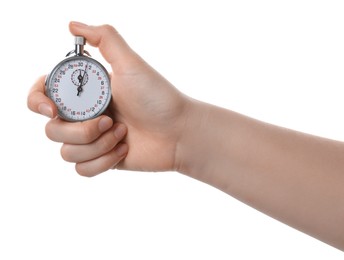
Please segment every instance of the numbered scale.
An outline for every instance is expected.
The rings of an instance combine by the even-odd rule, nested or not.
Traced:
[[[105,68],[97,61],[90,57],[89,53],[83,49],[86,42],[85,38],[81,36],[75,36],[75,49],[67,54],[67,58],[58,63],[47,77],[46,82],[46,94],[56,105],[58,109],[58,113],[60,117],[68,121],[82,121],[94,118],[102,114],[110,103],[111,97],[111,88],[109,75]],[[74,57],[70,55],[75,54]]]

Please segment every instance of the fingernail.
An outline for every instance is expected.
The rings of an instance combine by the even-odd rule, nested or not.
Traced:
[[[112,125],[112,119],[106,116],[102,118],[101,118],[98,124],[98,129],[99,127],[100,132],[103,132],[109,129]]]
[[[39,113],[50,118],[54,117],[53,116],[53,111],[51,107],[50,105],[49,107],[49,105],[45,103],[41,103],[40,105],[39,103],[38,109]]]
[[[117,156],[122,157],[128,153],[128,145],[123,143],[123,144],[116,145],[118,146],[116,147],[115,151],[117,155]]]
[[[71,24],[75,25],[73,26],[82,27],[86,27],[89,25],[80,22],[74,21],[72,21]]]
[[[118,125],[114,131],[114,134],[116,138],[121,139],[126,133],[126,127],[124,125],[120,124],[121,125]]]

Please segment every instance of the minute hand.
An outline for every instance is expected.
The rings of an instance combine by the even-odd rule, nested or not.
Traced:
[[[85,71],[83,75],[79,81],[80,83],[79,87],[77,89],[78,93],[77,91],[77,96],[81,95],[80,94],[83,90],[82,86],[84,85],[85,76],[87,72],[88,64],[88,62],[85,67]]]

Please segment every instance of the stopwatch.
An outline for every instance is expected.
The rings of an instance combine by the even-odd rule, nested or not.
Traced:
[[[89,53],[83,48],[86,43],[85,37],[80,36],[75,36],[75,49],[67,54],[67,58],[58,63],[48,75],[45,84],[45,94],[56,104],[58,111],[58,115],[63,119],[69,121],[83,121],[94,118],[102,114],[110,103],[111,97],[111,87],[109,75],[107,71],[103,65],[94,59],[90,57]]]

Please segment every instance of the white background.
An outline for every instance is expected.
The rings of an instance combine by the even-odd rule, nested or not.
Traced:
[[[73,48],[73,39],[68,30],[69,20],[76,20],[89,24],[112,24],[141,56],[183,92],[195,98],[228,108],[258,119],[297,130],[338,140],[344,140],[344,106],[343,102],[344,68],[344,1],[293,1],[222,1],[218,0],[196,1],[152,1],[131,0],[93,1],[12,1],[0,6],[0,32],[1,120],[0,219],[0,259],[312,259],[344,259],[341,252],[260,213],[212,187],[176,173],[150,173],[110,171],[91,179],[80,177],[75,173],[73,165],[63,161],[59,155],[60,144],[53,143],[44,135],[44,126],[48,119],[31,112],[26,108],[26,98],[29,89],[38,76],[45,74]],[[103,62],[96,49],[88,47],[93,56]]]

